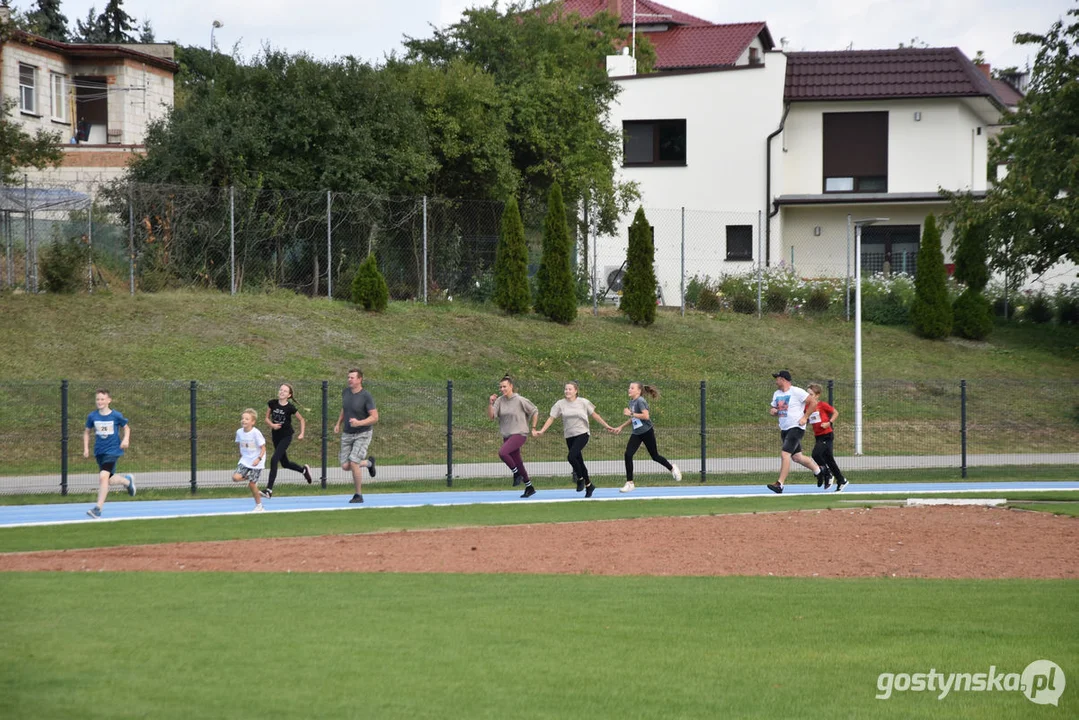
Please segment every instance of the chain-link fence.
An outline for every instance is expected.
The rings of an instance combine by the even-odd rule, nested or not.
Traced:
[[[875,381],[864,382],[861,468],[964,467],[969,464],[1079,464],[1079,382],[959,381]],[[139,473],[140,487],[227,487],[238,457],[234,439],[243,409],[255,408],[259,426],[271,443],[265,420],[268,401],[276,396],[276,385],[243,381],[131,381],[109,384],[114,406],[131,422],[131,443],[118,471]],[[485,410],[494,384],[475,382],[428,384],[378,381],[367,384],[380,410],[369,452],[378,458],[378,476],[366,482],[398,489],[473,486],[509,475],[496,456],[502,440]],[[726,382],[660,383],[661,398],[650,402],[660,453],[682,466],[687,481],[738,482],[739,473],[776,471],[779,433],[767,410],[774,386]],[[0,382],[0,390],[11,400],[0,407],[0,446],[5,448],[5,467],[0,480],[1,493],[88,492],[97,486],[91,435],[89,459],[83,457],[84,423],[93,406],[95,385],[73,382]],[[294,383],[295,401],[305,422],[303,440],[298,419],[289,455],[294,462],[311,465],[317,482],[346,486],[351,478],[338,464],[339,437],[332,432],[341,408],[341,383],[317,380]],[[569,478],[561,422],[556,420],[544,436],[529,439],[522,452],[531,475]],[[623,456],[629,430],[614,436],[595,423],[585,457],[593,476],[624,476]],[[840,412],[835,444],[841,466],[854,455],[853,383],[822,381],[825,396]],[[610,425],[621,425],[627,400],[625,384],[596,381],[580,389]],[[524,381],[516,389],[540,408],[540,425],[563,392],[561,383]],[[636,473],[645,477],[665,472],[642,451],[636,456]],[[300,474],[281,469],[277,484],[304,483]]]

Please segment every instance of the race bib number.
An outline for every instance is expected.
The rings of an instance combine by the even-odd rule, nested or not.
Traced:
[[[633,418],[632,421],[632,428],[637,429],[643,426],[643,423],[641,419],[637,418]]]
[[[819,411],[814,411],[809,417],[809,424],[817,424],[821,422],[821,419]]]
[[[98,437],[108,437],[114,435],[114,427],[115,423],[112,421],[95,421],[95,432]]]

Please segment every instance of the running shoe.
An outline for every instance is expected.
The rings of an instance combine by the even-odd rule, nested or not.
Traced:
[[[92,518],[96,519],[100,519],[102,515],[101,509],[95,506],[88,510],[86,514]]]
[[[313,480],[312,477],[309,465],[305,465],[302,472],[303,476],[308,484],[311,484]]]
[[[371,455],[369,457],[368,455],[369,465],[368,467],[370,476],[373,478],[376,476],[376,461],[375,456]]]
[[[585,498],[591,498],[596,488],[595,484],[589,483],[585,489]]]
[[[133,475],[131,474],[127,474],[123,477],[129,482],[127,489],[128,495],[134,497],[137,491]]]
[[[620,490],[621,493],[627,493],[632,492],[635,488],[635,483],[632,481],[627,481]]]
[[[682,473],[677,465],[672,465],[672,475],[675,481],[680,482],[682,479]]]
[[[782,494],[784,489],[783,485],[777,482],[778,483],[769,484],[765,486],[773,492],[778,494]]]
[[[521,498],[528,498],[536,494],[536,490],[534,486],[528,483],[525,488],[524,492],[521,496]]]

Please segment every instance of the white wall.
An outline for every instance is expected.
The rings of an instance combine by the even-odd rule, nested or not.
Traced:
[[[940,186],[952,190],[984,190],[987,186],[987,134],[984,121],[961,99],[912,99],[906,100],[845,102],[800,102],[792,104],[783,136],[784,151],[782,194],[823,194],[823,113],[889,111],[888,164],[888,193],[936,192]],[[920,113],[920,120],[914,120],[915,112]]]
[[[787,58],[780,53],[768,53],[764,65],[737,70],[618,78],[621,93],[612,107],[609,124],[621,133],[623,120],[686,120],[687,158],[685,167],[618,167],[619,180],[639,183],[641,203],[656,231],[656,269],[666,305],[679,303],[681,278],[681,207],[693,212],[687,223],[687,253],[709,259],[710,275],[720,274],[725,253],[727,224],[754,225],[754,254],[757,246],[757,216],[765,207],[765,139],[779,126]],[[599,238],[597,269],[620,265],[625,258],[629,226],[637,205],[621,222],[616,236]],[[687,275],[695,274],[697,261],[687,257]],[[737,263],[740,272],[747,263]],[[773,151],[778,154],[778,138]]]

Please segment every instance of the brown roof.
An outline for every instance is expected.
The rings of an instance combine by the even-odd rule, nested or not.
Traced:
[[[636,0],[637,25],[646,24],[668,23],[683,25],[713,25],[708,21],[685,13],[651,0]],[[604,11],[611,12],[612,4],[610,0],[562,0],[565,13],[577,12],[581,17],[587,18]],[[613,4],[620,10],[620,24],[631,25],[633,21],[634,0],[622,0]]]
[[[993,77],[990,81],[997,95],[1005,105],[1012,107],[1016,107],[1022,99],[1024,95],[1007,81]]]
[[[176,73],[179,69],[179,64],[169,59],[136,50],[129,46],[114,44],[69,43],[54,40],[22,31],[17,30],[12,33],[11,39],[32,47],[40,47],[73,58],[87,59],[128,58]]]
[[[902,48],[886,50],[803,52],[789,52],[784,95],[787,101],[831,100],[859,100],[938,97],[986,97],[1002,108],[1006,105],[995,92],[989,80],[957,47],[947,48]]]

